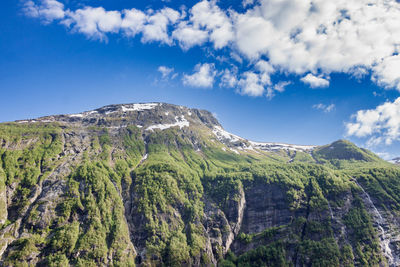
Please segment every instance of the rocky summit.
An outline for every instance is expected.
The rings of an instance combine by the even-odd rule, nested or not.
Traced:
[[[280,143],[254,142],[225,131],[213,115],[207,111],[162,103],[110,105],[92,111],[68,115],[58,115],[0,124],[0,266],[296,266],[400,266],[400,167],[382,160],[374,154],[345,140],[340,140],[325,146],[296,145]]]

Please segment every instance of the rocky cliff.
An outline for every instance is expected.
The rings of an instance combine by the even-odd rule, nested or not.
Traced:
[[[112,105],[79,114],[49,116],[41,118],[0,124],[0,265],[5,266],[164,266],[400,266],[400,168],[381,160],[374,154],[343,139],[322,147],[253,142],[225,131],[210,112],[162,103],[136,104]]]

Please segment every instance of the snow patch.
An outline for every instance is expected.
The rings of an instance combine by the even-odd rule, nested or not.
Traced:
[[[141,125],[135,125],[139,128],[143,128],[143,126]]]
[[[236,149],[230,148],[231,151],[239,155],[240,154]]]
[[[171,124],[158,124],[150,126],[145,130],[150,130],[152,131],[156,129],[164,130],[173,127],[177,127],[177,126],[181,129],[184,127],[189,127],[189,123],[185,118],[183,115],[179,117],[177,115],[175,118],[176,122]]]
[[[257,152],[257,150],[268,151],[287,150],[307,152],[311,152],[316,146],[300,145],[287,144],[283,143],[265,142],[259,142],[249,141],[250,145],[245,145],[247,140],[224,130],[221,126],[214,126],[212,131],[219,141],[224,142],[236,143],[237,142],[242,142],[241,146],[236,148],[242,151],[247,150],[251,150]]]
[[[224,130],[222,127],[218,126],[214,126],[213,130],[212,131],[219,141],[224,141],[229,140],[227,141],[231,142],[243,141],[246,140],[236,135],[230,133]]]
[[[246,146],[245,144],[243,147],[243,144],[241,148],[244,150],[251,151],[252,151],[259,154],[260,152],[255,149],[252,145]]]
[[[78,118],[82,118],[83,116],[83,114],[72,114],[70,115],[69,116],[69,117]]]
[[[269,151],[286,150],[296,151],[309,152],[316,148],[316,146],[304,145],[297,145],[281,143],[269,142],[271,143],[263,143],[259,142],[249,141],[252,146],[257,149],[265,151]]]
[[[157,105],[158,107],[158,103],[147,103],[145,104],[133,104],[125,105],[121,106],[123,112],[136,111],[140,111],[154,109]]]

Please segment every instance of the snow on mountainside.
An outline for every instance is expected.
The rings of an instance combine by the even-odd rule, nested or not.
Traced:
[[[188,107],[174,105],[163,103],[136,103],[134,104],[126,104],[110,105],[99,108],[95,110],[74,114],[48,116],[35,119],[16,121],[19,123],[35,123],[40,122],[47,123],[51,122],[74,123],[86,125],[97,125],[112,129],[117,129],[126,127],[129,125],[135,125],[140,128],[144,127],[145,131],[163,130],[174,127],[184,128],[197,124],[202,124],[208,127],[217,140],[224,144],[234,153],[239,154],[238,150],[243,151],[268,151],[270,152],[282,150],[289,151],[298,151],[310,153],[316,146],[299,145],[271,142],[254,142],[231,133],[223,129],[215,118],[208,111],[186,108]]]
[[[189,123],[185,118],[183,115],[179,117],[177,115],[175,118],[176,122],[171,124],[158,124],[150,126],[145,130],[151,130],[157,129],[164,130],[169,128],[178,126],[179,128],[188,127],[189,127]]]
[[[388,160],[388,162],[398,165],[400,165],[400,157],[395,157],[397,158],[394,158],[390,160]]]
[[[240,150],[246,149],[249,150],[253,150],[272,151],[282,150],[293,151],[310,152],[318,146],[306,145],[298,145],[282,143],[270,142],[256,142],[248,140],[228,132],[219,126],[214,126],[212,131],[218,140],[228,145],[236,143],[243,143],[237,148]],[[244,144],[246,142],[250,143],[248,145]]]
[[[213,130],[212,131],[219,141],[223,142],[225,141],[233,143],[240,141],[244,141],[245,139],[238,136],[230,133],[226,131],[220,126],[214,126]]]
[[[282,150],[302,151],[303,152],[310,152],[318,146],[306,145],[299,145],[280,143],[272,142],[268,143],[260,142],[256,142],[250,141],[250,143],[253,147],[258,149],[267,151]]]

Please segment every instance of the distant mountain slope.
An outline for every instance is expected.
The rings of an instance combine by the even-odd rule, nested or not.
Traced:
[[[397,165],[400,165],[400,157],[396,157],[396,158],[391,159],[393,160],[389,160],[389,162]]]
[[[381,159],[377,156],[371,152],[365,149],[358,147],[352,143],[346,140],[338,140],[328,145],[319,147],[314,151],[314,155],[327,160],[337,159],[340,160],[355,160],[369,162],[380,161]]]
[[[0,266],[285,266],[398,266],[400,262],[400,168],[384,161],[372,153],[343,139],[321,147],[271,143],[253,142],[225,131],[216,119],[207,111],[162,103],[112,105],[79,114],[47,116],[42,118],[0,124]]]

